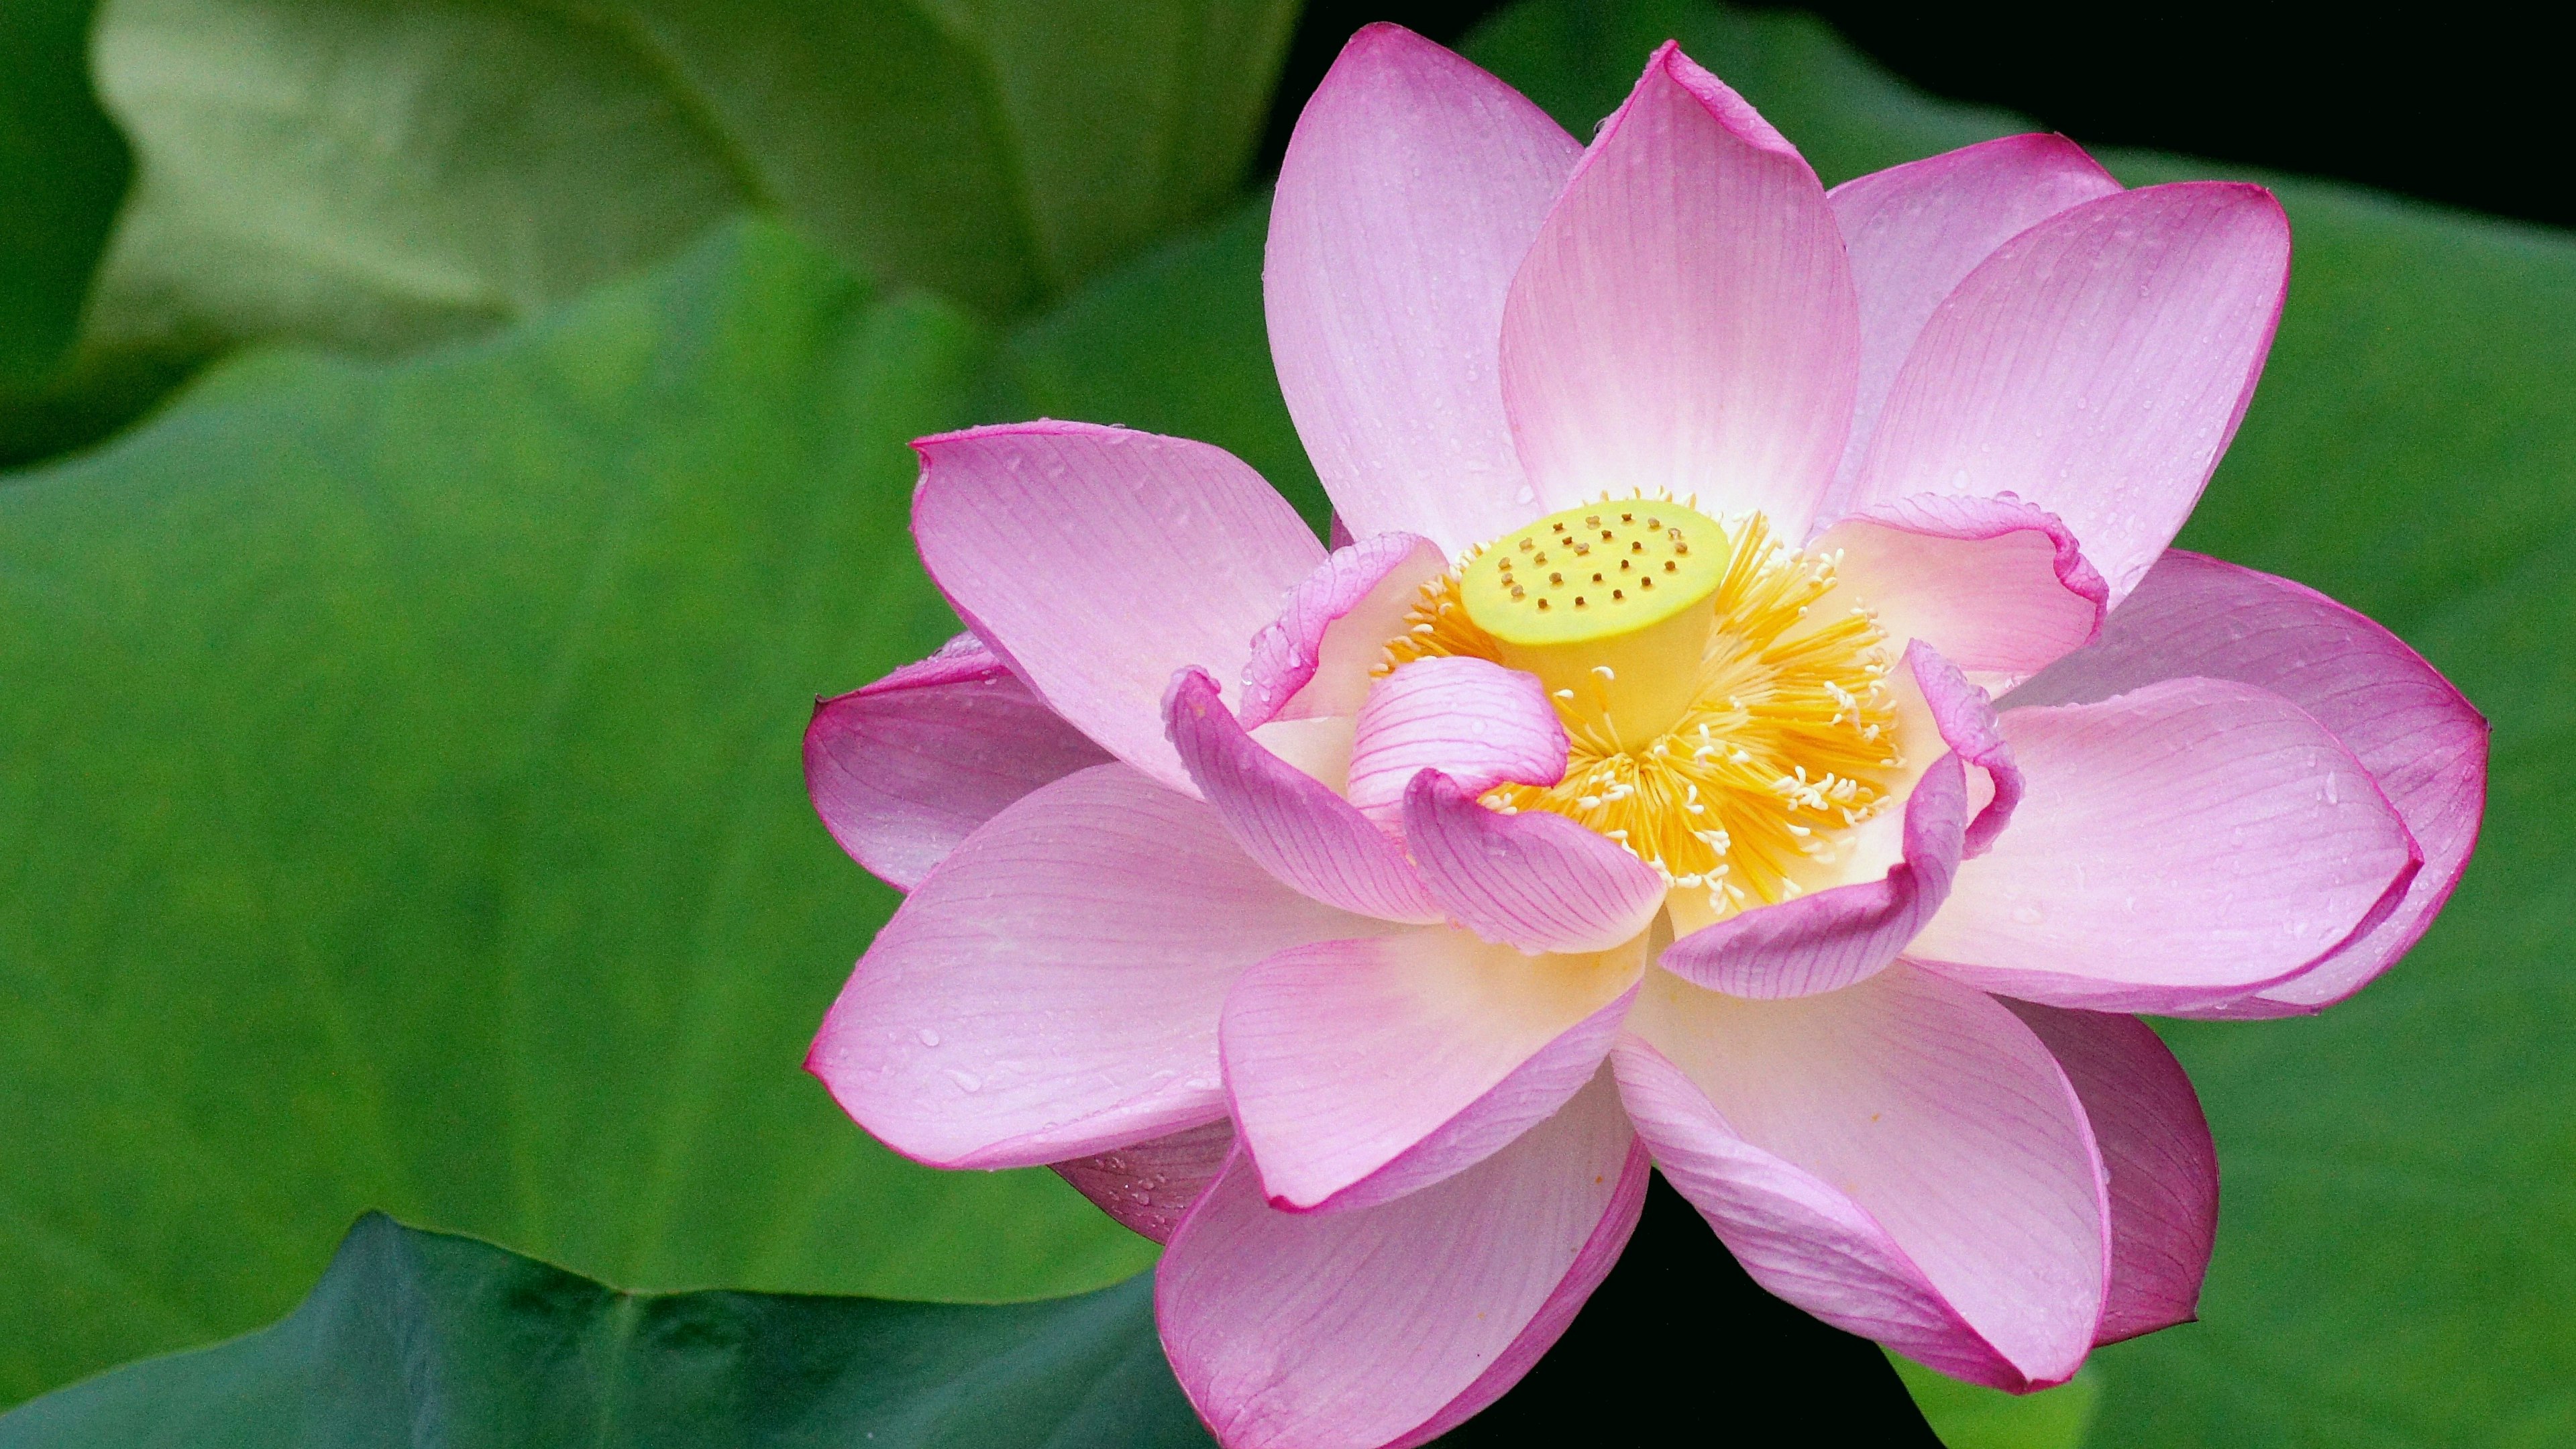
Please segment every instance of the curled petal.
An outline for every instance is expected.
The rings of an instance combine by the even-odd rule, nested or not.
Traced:
[[[1106,753],[1052,711],[971,634],[964,634],[935,654],[855,691],[818,702],[802,742],[806,777],[815,809],[837,842],[860,864],[897,889],[910,889],[978,825],[1036,787],[1109,759]]]
[[[1094,1155],[1050,1164],[1063,1179],[1122,1225],[1158,1244],[1167,1242],[1183,1216],[1222,1169],[1233,1148],[1235,1136],[1232,1120],[1221,1116],[1214,1121]]]
[[[1227,998],[1221,1028],[1222,1057],[1231,1104],[1272,1206],[1294,1211],[1356,1209],[1390,1200],[1471,1167],[1553,1112],[1592,1078],[1618,1029],[1644,965],[1643,943],[1599,956],[1531,958],[1453,930],[1420,930],[1369,939],[1318,943],[1268,957],[1245,974]]]
[[[1454,551],[1503,533],[1536,513],[1506,425],[1497,373],[1503,304],[1511,278],[1582,150],[1534,104],[1468,61],[1397,26],[1380,24],[1354,35],[1302,112],[1281,166],[1270,222],[1263,286],[1272,350],[1284,398],[1326,491],[1361,533],[1407,529]]]
[[[2021,776],[2000,736],[1987,697],[1919,639],[1906,649],[1911,674],[1948,751],[1924,771],[1906,801],[1900,858],[1879,878],[1841,885],[1741,913],[1683,936],[1665,949],[1660,959],[1663,968],[1702,987],[1741,996],[1777,999],[1840,989],[1888,967],[1938,910],[1965,855],[1982,851],[2007,822],[2022,792]],[[1992,796],[1971,824],[1965,762],[1983,768],[1992,783]]]
[[[2112,1232],[2112,1266],[2097,1344],[2114,1342],[2192,1320],[2215,1237],[2219,1184],[2215,1148],[2196,1093],[2179,1063],[2147,1024],[2132,1016],[2067,1010],[2008,1000],[2005,1005],[2038,1035],[2068,1075],[2080,1098],[2107,1170]]]
[[[1184,793],[1192,787],[1162,732],[1158,705],[1175,668],[1199,665],[1231,678],[1247,663],[1252,637],[1276,617],[1281,600],[1322,561],[1323,552],[1302,520],[1255,472],[1220,449],[1192,441],[1087,424],[1036,422],[970,430],[917,440],[923,473],[914,498],[913,524],[923,563],[959,614],[1052,708],[1111,753]]]
[[[2313,715],[2353,752],[2403,819],[2425,862],[2390,915],[2311,968],[2287,981],[2233,1001],[2182,1011],[2191,1016],[2264,1017],[2316,1010],[2352,995],[2403,955],[2425,931],[2456,885],[2475,844],[2484,801],[2489,727],[2477,710],[2421,656],[2372,620],[2300,584],[2194,554],[2171,550],[2113,617],[2098,644],[2063,661],[2013,694],[2011,704],[2088,703],[2184,674],[2233,680],[2275,692]]]
[[[1282,882],[1319,901],[1382,920],[1423,923],[1445,919],[1398,844],[1320,780],[1287,761],[1245,732],[1220,700],[1215,682],[1200,670],[1183,670],[1175,676],[1164,707],[1171,738],[1189,775],[1241,850]]]
[[[1613,1061],[1630,1116],[1674,1186],[1694,1202],[1758,1282],[1830,1323],[1873,1338],[1955,1376],[2020,1392],[2067,1379],[2091,1347],[2103,1308],[2109,1229],[2099,1156],[2074,1089],[2040,1040],[1992,998],[1901,964],[1842,991],[1779,1001],[1740,1001],[1652,973]]]
[[[1357,714],[1388,641],[1398,635],[1421,586],[1444,571],[1447,561],[1430,541],[1408,534],[1379,534],[1359,543],[1341,545],[1293,591],[1280,618],[1256,635],[1245,674],[1241,720],[1249,730],[1273,719]]]
[[[1931,316],[1892,386],[1851,499],[1858,506],[1929,492],[2026,499],[2063,519],[2106,580],[2113,605],[2135,585],[2186,518],[2241,419],[2271,342],[2286,286],[2289,246],[2287,219],[2268,190],[2239,183],[2194,182],[2115,193],[2063,211],[2012,238],[1967,276]]]
[[[806,1063],[856,1121],[897,1151],[939,1167],[1023,1167],[1083,1156],[1206,1122],[1224,1111],[1216,1029],[1225,993],[1246,966],[1291,945],[1372,934],[1384,926],[1319,904],[1278,883],[1230,842],[1209,806],[1163,789],[1124,764],[1092,767],[1041,788],[1003,810],[928,874],[879,933],[825,1018]]]
[[[1473,657],[1428,658],[1408,663],[1374,685],[1359,713],[1349,772],[1348,798],[1364,814],[1390,827],[1400,821],[1405,793],[1415,775],[1425,768],[1439,769],[1472,793],[1506,782],[1553,785],[1563,778],[1570,741],[1543,685],[1532,675]]]
[[[1856,178],[1829,191],[1828,202],[1847,248],[1858,303],[1860,350],[1853,424],[1836,485],[1846,492],[1856,476],[1895,376],[1935,310],[1980,263],[2016,234],[2070,207],[2121,190],[2121,185],[2072,142],[2058,135],[2032,134],[1998,138]]]
[[[1506,814],[1488,808],[1448,777],[1428,768],[1416,775],[1404,798],[1403,827],[1426,889],[1453,917],[1483,938],[1530,954],[1606,951],[1643,933],[1663,904],[1666,887],[1662,876],[1613,842],[1563,817],[1541,812]]]
[[[1502,1395],[1555,1342],[1615,1262],[1639,1218],[1649,1166],[1605,1075],[1537,1127],[1466,1172],[1380,1207],[1346,1213],[1290,1215],[1268,1207],[1248,1155],[1241,1152],[1183,1222],[1156,1270],[1156,1319],[1174,1372],[1200,1415],[1229,1449],[1404,1449],[1435,1439]]]
[[[2297,974],[2380,917],[2403,893],[2422,857],[2365,768],[2320,723],[2277,694],[2230,682],[2193,678],[2150,686],[2099,704],[2009,709],[1999,719],[2029,786],[2012,823],[1987,854],[1962,866],[1948,900],[1906,954],[1954,978],[2014,997],[2088,1009],[2168,1012],[2226,1001]]]
[[[1875,612],[1893,647],[1923,639],[1981,686],[2005,689],[2097,638],[2107,606],[2107,587],[2057,517],[2015,500],[1923,495],[1869,507],[1829,528],[1812,547],[1838,557],[1837,574]]]
[[[1522,262],[1503,312],[1502,389],[1517,445],[1545,510],[1638,489],[1696,497],[1713,514],[1759,509],[1784,537],[1805,537],[1844,445],[1855,382],[1859,330],[1848,265],[1820,184],[1796,151],[1738,95],[1668,44],[1655,54],[1629,98],[1604,124]]]

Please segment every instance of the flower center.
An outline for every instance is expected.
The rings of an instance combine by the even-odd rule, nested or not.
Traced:
[[[1835,559],[1780,546],[1758,513],[1725,524],[1669,500],[1628,499],[1561,511],[1482,547],[1424,589],[1380,671],[1439,654],[1477,656],[1537,675],[1549,691],[1572,742],[1566,775],[1556,786],[1502,785],[1484,795],[1490,807],[1559,813],[1618,842],[1682,890],[1704,890],[1711,915],[1796,896],[1836,854],[1839,837],[1883,808],[1901,766],[1884,633],[1868,610],[1836,596]]]

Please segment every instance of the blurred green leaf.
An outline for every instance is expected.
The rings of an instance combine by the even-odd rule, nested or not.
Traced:
[[[0,1415],[0,1449],[344,1449],[372,1446],[456,1449],[862,1445],[885,1449],[1200,1449],[1210,1444],[1165,1364],[1154,1329],[1149,1278],[1066,1300],[984,1307],[726,1292],[636,1297],[474,1240],[409,1229],[374,1213],[359,1221],[306,1301],[279,1324],[224,1345],[126,1367]]]
[[[798,752],[807,703],[931,649],[956,625],[915,563],[906,526],[913,435],[959,424],[993,349],[981,326],[922,296],[886,298],[771,225],[728,228],[666,268],[480,344],[391,365],[263,352],[224,366],[135,437],[0,491],[0,1053],[0,1403],[145,1352],[204,1342],[276,1317],[315,1278],[343,1225],[370,1206],[499,1241],[628,1288],[731,1286],[927,1297],[1015,1297],[1088,1288],[1134,1273],[1152,1252],[1045,1173],[939,1173],[896,1160],[854,1127],[796,1067],[824,1007],[894,899],[836,850],[805,802]]]
[[[752,207],[788,218],[865,276],[929,286],[992,317],[1022,311],[1234,197],[1259,134],[1295,9],[1293,0],[791,0],[749,7],[712,0],[624,0],[570,7],[516,0],[110,0],[97,37],[101,89],[141,154],[141,184],[120,225],[98,302],[93,346],[113,351],[293,336],[362,349],[392,349],[487,329],[669,253],[729,211]]]
[[[1945,1449],[2077,1449],[2085,1443],[2100,1404],[2102,1373],[2089,1363],[2075,1378],[2055,1388],[2024,1396],[1960,1382],[1890,1352],[1886,1355],[1927,1420],[1934,1425]]]

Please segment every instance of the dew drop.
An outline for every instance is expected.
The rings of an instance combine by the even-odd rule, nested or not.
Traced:
[[[928,1027],[922,1027],[917,1034],[922,1045],[927,1048],[936,1048],[941,1044],[942,1038],[936,1030]]]
[[[975,1075],[961,1070],[952,1068],[946,1070],[946,1074],[962,1091],[972,1094],[980,1091],[983,1081]]]

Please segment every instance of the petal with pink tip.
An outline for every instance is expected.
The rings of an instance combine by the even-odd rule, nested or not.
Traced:
[[[806,1064],[855,1120],[897,1151],[939,1167],[1033,1166],[1116,1147],[1203,1122],[1224,1111],[1216,1029],[1225,993],[1246,966],[1289,946],[1380,932],[1381,924],[1328,908],[1284,887],[1234,847],[1206,804],[1171,793],[1122,764],[1092,767],[1041,788],[1003,810],[928,874],[880,932],[823,1021]]]
[[[2133,587],[2183,523],[2239,423],[2267,353],[2283,299],[2289,255],[2288,223],[2268,190],[2242,183],[2169,184],[2110,195],[2064,211],[2011,239],[1967,277],[1929,319],[1891,390],[1851,499],[1857,507],[1933,492],[1989,497],[2014,494],[2062,518],[2107,581],[2113,605]]]
[[[1860,345],[1857,389],[1851,433],[1837,478],[1838,494],[1852,486],[1896,374],[1936,309],[1979,264],[2019,232],[2075,205],[2121,190],[2121,185],[2072,142],[2059,135],[2028,134],[1998,138],[1856,178],[1830,190],[1827,200],[1846,245],[1858,304]],[[1838,517],[1841,510],[1829,504],[1826,517]]]
[[[802,742],[805,771],[813,806],[837,842],[860,864],[897,889],[910,889],[976,827],[1030,790],[1110,757],[1054,713],[969,632],[936,653],[855,691],[818,702]]]
[[[1183,1216],[1215,1178],[1232,1152],[1235,1136],[1232,1120],[1221,1116],[1214,1121],[1094,1155],[1050,1164],[1055,1172],[1118,1223],[1158,1244],[1167,1242]]]
[[[1424,535],[1452,552],[1503,533],[1538,512],[1512,445],[1497,377],[1504,298],[1514,272],[1581,153],[1580,145],[1520,94],[1460,57],[1397,26],[1367,26],[1351,40],[1301,114],[1282,164],[1272,208],[1264,276],[1265,309],[1280,386],[1305,447],[1337,509],[1361,534],[1399,529]]]
[[[1282,616],[1254,637],[1239,717],[1250,729],[1274,719],[1355,714],[1359,712],[1387,643],[1404,632],[1406,616],[1425,584],[1446,570],[1446,558],[1427,539],[1393,532],[1338,548],[1292,592]]]
[[[1184,766],[1236,845],[1280,881],[1317,900],[1381,920],[1427,923],[1445,919],[1397,842],[1319,780],[1285,760],[1243,730],[1218,697],[1216,683],[1201,671],[1185,670],[1176,675],[1166,702],[1167,725]]]
[[[1849,267],[1821,186],[1800,155],[1738,95],[1668,44],[1656,53],[1628,100],[1602,127],[1521,265],[1503,312],[1502,389],[1521,459],[1549,510],[1638,489],[1695,497],[1713,515],[1758,508],[1784,538],[1805,538],[1843,448],[1856,378],[1858,325]]]
[[[1555,1342],[1615,1262],[1637,1222],[1648,1182],[1648,1164],[1605,1074],[1551,1117],[1472,1169],[1389,1204],[1350,1213],[1290,1214],[1268,1207],[1248,1154],[1239,1154],[1176,1232],[1156,1272],[1156,1315],[1166,1353],[1194,1407],[1228,1449],[1404,1449],[1435,1439],[1502,1395]]]
[[[1704,988],[1765,1000],[1836,990],[1884,970],[1942,905],[1962,858],[1982,852],[2009,820],[2025,788],[1986,695],[1919,638],[1906,647],[1907,672],[1948,751],[1927,767],[1906,799],[1899,857],[1879,878],[1857,881],[1745,911],[1679,937],[1658,958],[1664,969]],[[1990,782],[1987,802],[1970,822],[1966,764],[1982,769]]]
[[[2065,1010],[2009,1000],[2004,1004],[2039,1036],[2068,1075],[2081,1100],[2107,1170],[2113,1244],[2111,1272],[2097,1344],[2115,1342],[2193,1319],[2216,1230],[2219,1183],[2216,1154],[2204,1114],[2188,1077],[2152,1029],[2133,1016]]]
[[[1483,938],[1533,955],[1544,952],[1582,953],[1606,950],[1639,936],[1656,917],[1668,889],[1662,876],[1612,841],[1561,816],[1542,812],[1507,814],[1487,807],[1448,776],[1427,769],[1416,775],[1404,796],[1403,830],[1426,889],[1452,917]]]
[[[2350,996],[2400,958],[2419,939],[2456,886],[2476,841],[2484,801],[2488,730],[2485,719],[2438,671],[2391,633],[2362,615],[2303,585],[2195,554],[2169,551],[2109,622],[2100,641],[2021,687],[2011,702],[2041,704],[2092,702],[2178,674],[2228,679],[2274,691],[2309,712],[2350,749],[2402,817],[2425,862],[2390,915],[2308,971],[2247,997],[2183,1014],[2260,1018],[2314,1011]]]
[[[2097,637],[2106,611],[2108,589],[2059,519],[2030,505],[2010,500],[1920,495],[1870,507],[1824,531],[1812,548],[1838,556],[1837,579],[1875,613],[1893,648],[1923,639],[1979,684],[1993,691],[2008,688]]]
[[[1174,669],[1198,665],[1228,679],[1242,673],[1253,636],[1276,617],[1282,600],[1325,556],[1303,521],[1250,467],[1207,444],[1088,424],[1039,422],[973,429],[916,441],[923,467],[912,513],[923,564],[960,615],[1055,710],[1108,751],[1176,789],[1191,788],[1162,731],[1159,706]]]
[[[1990,991],[2061,1006],[2165,1013],[2225,1001],[2297,974],[2385,912],[2402,894],[2422,859],[2399,817],[2360,763],[2316,720],[2276,694],[2234,682],[2195,678],[2165,681],[2098,704],[2009,709],[1999,721],[2029,786],[2012,823],[1987,854],[1962,866],[1946,904],[1907,950],[1909,960]]]
[[[1452,929],[1433,929],[1299,947],[1267,958],[1247,971],[1226,998],[1220,1031],[1221,1053],[1232,1109],[1273,1206],[1293,1211],[1358,1209],[1385,1202],[1468,1169],[1552,1113],[1592,1078],[1618,1029],[1645,963],[1642,942],[1600,955],[1529,957]]]
[[[1991,997],[1901,964],[1842,991],[1765,1003],[1723,996],[1653,972],[1613,1060],[1631,1117],[1675,1186],[1697,1205],[1758,1282],[1818,1316],[1962,1378],[2020,1391],[2069,1378],[2090,1348],[2102,1310],[2109,1233],[2099,1156],[2074,1088],[2039,1039]]]
[[[1473,793],[1507,782],[1553,785],[1563,778],[1570,743],[1553,704],[1535,676],[1474,657],[1452,656],[1412,661],[1373,684],[1359,712],[1349,772],[1348,798],[1365,816],[1391,827],[1401,820],[1405,793],[1415,775],[1425,768],[1439,769]]]

